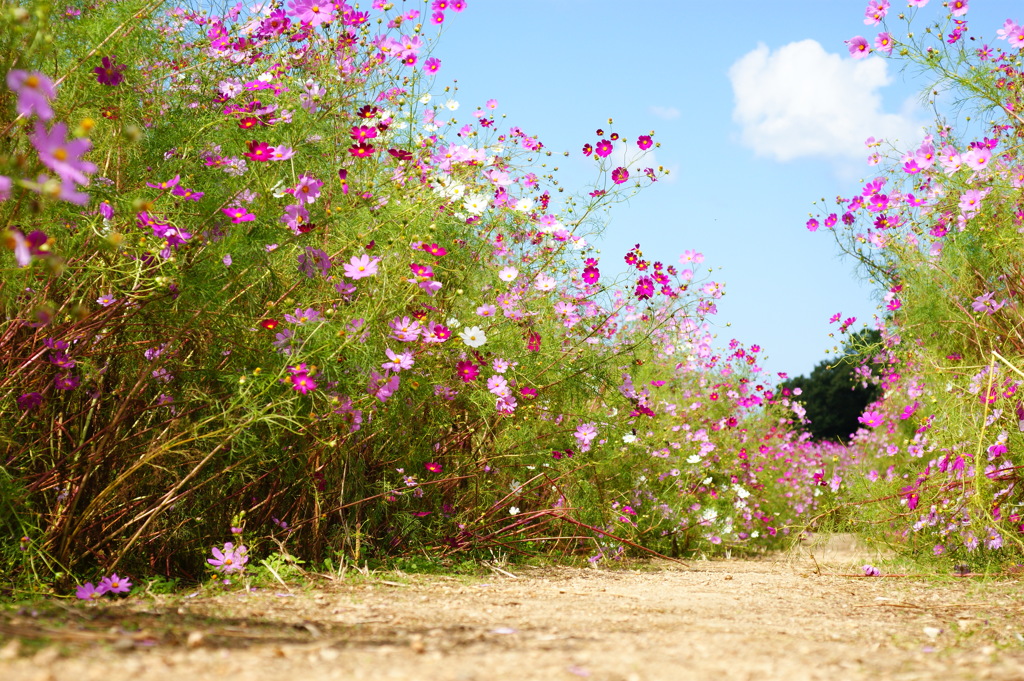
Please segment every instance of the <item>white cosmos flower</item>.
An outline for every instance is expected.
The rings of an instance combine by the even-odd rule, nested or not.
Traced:
[[[465,184],[454,181],[449,178],[439,178],[435,180],[436,187],[434,192],[446,198],[454,200],[460,200],[465,194],[466,188]]]
[[[473,215],[480,215],[487,209],[489,202],[489,197],[482,194],[470,194],[465,199],[463,204],[465,211]]]
[[[486,343],[487,339],[483,330],[475,326],[464,328],[464,330],[458,334],[465,344],[473,348],[477,348]]]

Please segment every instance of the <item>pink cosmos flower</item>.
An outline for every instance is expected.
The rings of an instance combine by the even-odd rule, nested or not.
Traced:
[[[513,415],[518,404],[516,398],[511,394],[507,394],[497,398],[495,407],[500,414],[507,415]]]
[[[214,570],[220,573],[227,574],[237,573],[243,571],[248,560],[247,549],[243,544],[236,547],[232,542],[226,542],[221,550],[215,547],[212,550],[213,557],[206,560],[212,566]]]
[[[441,60],[435,57],[431,57],[426,59],[423,66],[424,71],[431,74],[435,73],[440,69],[441,65]]]
[[[332,22],[335,18],[333,11],[334,3],[318,0],[290,0],[288,14],[297,18],[299,21],[307,23],[314,28],[322,24]]]
[[[98,588],[105,588],[105,591],[111,593],[128,593],[132,585],[130,581],[120,577],[115,573],[102,579]]]
[[[1024,25],[1019,25],[1010,31],[1007,37],[1008,43],[1012,46],[1019,49],[1024,48]]]
[[[413,352],[407,351],[400,353],[394,353],[390,348],[386,348],[385,353],[390,360],[382,364],[381,367],[386,370],[397,372],[413,368],[414,362]]]
[[[344,276],[353,279],[359,279],[371,276],[376,275],[378,271],[378,264],[379,260],[364,253],[359,256],[352,256],[349,263],[343,265]]]
[[[542,273],[537,275],[534,281],[534,287],[540,291],[549,291],[554,289],[556,285],[555,279],[547,274]]]
[[[870,0],[865,13],[864,23],[867,25],[877,25],[886,15],[890,6],[888,0]]]
[[[694,250],[687,250],[680,256],[679,260],[681,264],[686,264],[691,262],[697,264],[702,263],[704,258],[703,254]]]
[[[172,195],[179,197],[185,200],[194,201],[199,201],[204,196],[204,192],[199,192],[183,187],[180,185],[175,185],[172,191]]]
[[[650,148],[653,144],[652,138],[648,135],[641,135],[637,140],[637,146],[642,150],[646,150]]]
[[[291,159],[295,154],[294,148],[282,145],[271,148],[270,160],[275,161],[281,161]]]
[[[864,412],[858,419],[859,422],[867,427],[872,428],[880,426],[884,421],[884,415],[876,411],[870,410]]]
[[[50,131],[46,130],[42,123],[37,121],[34,134],[30,138],[44,164],[55,172],[65,181],[72,181],[80,185],[89,185],[89,180],[85,174],[95,172],[96,166],[90,162],[82,161],[79,157],[90,149],[92,145],[88,139],[80,138],[68,141],[66,137],[67,130],[65,123],[56,123]]]
[[[855,37],[847,41],[847,43],[850,55],[855,59],[861,59],[867,57],[870,52],[870,48],[866,39],[861,36],[855,36]]]
[[[293,204],[285,207],[285,214],[279,220],[284,223],[296,234],[301,234],[304,226],[308,225],[309,221],[309,214],[305,207],[301,204]]]
[[[98,587],[89,582],[78,587],[76,591],[76,598],[83,600],[97,600],[103,596],[107,591],[101,583]]]
[[[423,331],[422,327],[419,322],[411,319],[407,316],[402,317],[397,317],[388,324],[392,330],[392,338],[405,342],[412,342],[417,340]]]
[[[293,389],[303,395],[305,395],[312,390],[316,389],[317,385],[313,379],[305,372],[299,372],[297,373],[293,373],[290,377]]]
[[[994,301],[994,292],[990,291],[975,298],[972,304],[972,309],[977,312],[984,313],[991,315],[998,311],[1008,303],[1005,299],[998,302]]]
[[[298,184],[290,191],[300,202],[313,203],[320,194],[320,189],[323,185],[323,182],[311,176],[301,174]]]
[[[503,376],[495,374],[491,376],[487,381],[487,390],[498,397],[503,397],[509,395],[510,393],[507,380]]]
[[[222,209],[222,212],[231,218],[231,223],[238,224],[244,222],[254,221],[256,216],[245,209],[241,207],[231,207]]]
[[[884,54],[891,55],[893,48],[893,41],[889,33],[883,32],[877,35],[874,41],[874,45],[875,49]]]
[[[54,114],[49,102],[55,98],[56,94],[52,81],[40,72],[30,72],[15,69],[8,72],[6,79],[9,88],[17,94],[18,100],[16,106],[18,114],[26,117],[35,114],[42,120],[50,120]]]
[[[593,423],[585,423],[578,426],[574,435],[582,452],[586,452],[590,450],[592,440],[597,437],[598,431]]]
[[[961,197],[959,203],[959,207],[966,217],[971,217],[975,215],[980,211],[984,195],[981,190],[967,190]]]
[[[594,151],[598,156],[602,158],[606,157],[610,155],[613,149],[612,143],[606,139],[602,139],[595,147]]]
[[[290,323],[301,325],[307,323],[314,323],[320,320],[321,316],[319,312],[313,308],[296,308],[293,314],[285,314],[285,320]]]
[[[147,182],[146,184],[148,187],[160,189],[172,189],[178,185],[180,181],[180,175],[176,175],[169,180],[153,183]]]
[[[629,173],[627,169],[623,167],[617,167],[612,171],[611,176],[612,181],[616,184],[621,184],[625,182],[629,179]]]
[[[986,148],[970,148],[962,157],[963,162],[974,170],[981,170],[988,166],[992,158],[992,154],[990,150]]]
[[[948,3],[948,7],[952,16],[957,17],[964,16],[968,11],[969,0],[952,0]]]

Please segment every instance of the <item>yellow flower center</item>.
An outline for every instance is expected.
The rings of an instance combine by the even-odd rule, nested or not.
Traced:
[[[26,78],[24,82],[25,86],[29,87],[34,89],[38,87],[40,83],[39,77],[35,75],[31,75]]]
[[[69,157],[67,152],[64,148],[60,147],[54,151],[53,156],[60,161],[64,161]]]

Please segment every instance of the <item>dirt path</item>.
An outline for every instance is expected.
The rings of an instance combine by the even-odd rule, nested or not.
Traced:
[[[411,575],[347,579],[317,589],[139,600],[102,608],[56,606],[53,611],[0,614],[0,680],[15,681],[294,679],[378,679],[476,681],[499,679],[571,680],[798,679],[1024,679],[1024,584],[1018,579],[981,582],[970,578],[928,582],[916,579],[843,577],[869,558],[867,554],[818,547],[815,564],[805,551],[778,560],[694,562],[687,568],[668,563],[630,571],[579,569],[516,569],[513,578],[496,569],[490,578]],[[41,634],[51,642],[40,647]]]

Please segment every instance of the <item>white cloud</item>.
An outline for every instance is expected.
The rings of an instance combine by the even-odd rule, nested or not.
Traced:
[[[651,106],[649,109],[650,113],[656,117],[663,120],[674,120],[679,118],[681,114],[680,110],[674,107]]]
[[[921,142],[924,121],[914,114],[914,107],[909,103],[900,114],[884,112],[880,89],[892,83],[885,61],[878,57],[855,60],[828,53],[816,40],[804,40],[786,45],[773,52],[762,44],[735,62],[729,71],[735,98],[733,118],[740,126],[740,140],[760,156],[769,156],[783,162],[802,157],[864,160],[868,154],[863,142],[869,137],[901,142],[901,147],[908,148]]]

